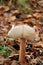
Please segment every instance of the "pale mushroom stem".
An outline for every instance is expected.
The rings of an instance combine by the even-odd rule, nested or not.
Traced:
[[[26,49],[24,48],[26,48],[26,44],[25,39],[21,38],[23,39],[20,39],[20,49],[19,56],[19,60],[22,64],[23,65],[27,64],[26,63],[25,57],[25,53]]]

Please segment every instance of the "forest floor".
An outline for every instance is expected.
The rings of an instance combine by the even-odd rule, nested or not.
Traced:
[[[15,8],[15,5],[12,5],[11,8],[9,4],[9,6],[1,5],[0,6],[0,65],[21,65],[21,64],[18,59],[19,58],[19,54],[20,46],[17,40],[15,40],[11,38],[7,38],[8,31],[11,29],[13,23],[14,24],[16,25],[21,23],[30,25],[31,27],[36,26],[38,30],[39,34],[39,40],[38,41],[36,40],[35,42],[27,41],[26,44],[26,60],[27,64],[25,65],[43,65],[43,0],[29,0],[29,3],[32,9],[32,14],[24,14],[24,11],[22,14],[22,10],[21,12],[18,8]]]

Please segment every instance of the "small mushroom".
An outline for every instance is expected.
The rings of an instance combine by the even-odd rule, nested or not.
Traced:
[[[34,41],[34,39],[38,37],[36,37],[37,35],[34,28],[31,27],[26,24],[21,24],[23,25],[19,24],[21,25],[16,25],[14,26],[13,24],[11,29],[8,33],[8,36],[11,37],[13,37],[15,39],[20,39],[20,51],[19,60],[22,64],[23,65],[27,64],[24,62],[26,62],[25,57],[25,50],[26,44],[26,40]]]

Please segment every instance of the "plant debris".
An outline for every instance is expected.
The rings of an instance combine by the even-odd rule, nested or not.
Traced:
[[[35,31],[39,30],[38,31],[37,33],[39,33],[39,39],[38,37],[35,41],[34,39],[34,42],[29,41],[31,40],[26,40],[26,52],[25,53],[26,65],[43,65],[43,0],[22,0],[24,1],[20,0],[0,0],[0,65],[21,65],[23,64],[19,61],[19,57],[20,45],[20,40],[16,39],[18,40],[16,40],[13,38],[7,36],[7,35],[9,31],[12,27],[12,25],[16,25],[14,26],[18,25],[27,24],[32,27],[35,28]]]

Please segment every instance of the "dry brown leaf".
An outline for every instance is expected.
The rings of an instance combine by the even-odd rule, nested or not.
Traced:
[[[33,47],[33,48],[36,47],[43,47],[43,42],[40,41],[40,42],[34,44]]]
[[[40,37],[43,42],[43,34],[40,34]]]
[[[4,13],[3,11],[0,11],[0,15]]]
[[[31,22],[31,19],[26,19],[23,21],[27,23]]]
[[[39,18],[43,16],[39,13],[34,13],[33,16],[37,18]]]

